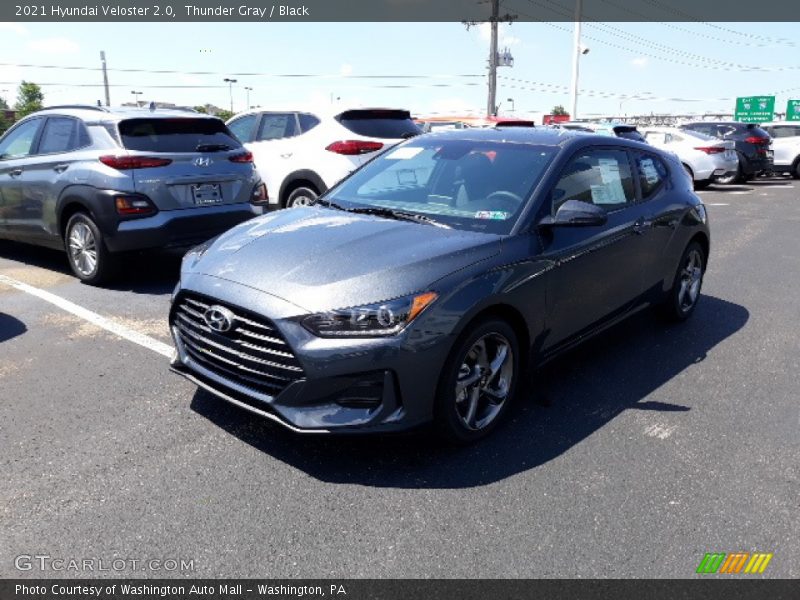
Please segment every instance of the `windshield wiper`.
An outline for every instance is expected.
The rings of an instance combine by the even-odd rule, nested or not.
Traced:
[[[213,152],[229,150],[231,149],[231,146],[224,144],[212,144],[199,144],[195,150],[199,152]]]
[[[450,226],[424,215],[413,213],[409,213],[381,207],[358,207],[356,208],[344,209],[357,214],[365,214],[379,216],[392,219],[409,221],[427,224],[443,228],[451,229]]]

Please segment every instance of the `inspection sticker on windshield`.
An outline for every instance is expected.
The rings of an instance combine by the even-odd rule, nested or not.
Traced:
[[[401,147],[386,155],[385,159],[392,159],[403,160],[413,158],[424,149],[420,147]]]
[[[477,211],[475,214],[475,218],[478,219],[501,220],[505,220],[509,218],[510,214],[504,211]]]

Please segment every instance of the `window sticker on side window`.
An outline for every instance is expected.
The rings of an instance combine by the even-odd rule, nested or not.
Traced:
[[[424,149],[421,147],[402,147],[395,150],[389,154],[384,157],[387,159],[406,160],[414,157],[420,153]]]
[[[652,159],[648,158],[640,159],[640,170],[646,181],[650,185],[654,185],[658,183],[660,179],[655,165]]]
[[[602,184],[591,185],[591,190],[592,202],[597,205],[608,204],[623,204],[627,202],[621,179],[619,164],[616,159],[598,158],[597,162]]]

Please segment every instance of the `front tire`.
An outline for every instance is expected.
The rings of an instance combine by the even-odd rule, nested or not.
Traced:
[[[682,322],[688,319],[694,311],[699,300],[706,266],[706,257],[702,246],[697,242],[691,242],[685,250],[681,258],[673,283],[663,306],[664,316],[669,320],[675,322]]]
[[[796,160],[792,168],[791,173],[792,178],[796,179],[800,179],[800,160]]]
[[[68,261],[73,272],[80,280],[88,284],[95,285],[105,282],[112,278],[116,271],[117,262],[115,257],[109,253],[105,245],[103,235],[92,219],[86,213],[76,213],[69,219],[65,232],[65,246],[68,257]]]
[[[449,441],[457,443],[469,443],[488,435],[499,423],[514,400],[521,377],[520,368],[520,353],[517,337],[513,329],[504,321],[493,318],[478,322],[456,341],[443,369],[437,392],[435,411],[435,423],[440,435]]]
[[[287,198],[286,203],[287,208],[299,206],[308,206],[314,204],[319,195],[316,189],[308,186],[302,186],[292,190],[292,191]]]
[[[717,183],[725,185],[729,185],[742,182],[742,176],[741,165],[737,165],[737,168],[735,172],[718,178],[716,181]]]

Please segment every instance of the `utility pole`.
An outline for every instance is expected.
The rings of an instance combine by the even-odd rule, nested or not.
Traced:
[[[103,79],[104,83],[105,99],[106,106],[110,106],[110,98],[109,85],[108,81],[106,59],[105,52],[101,50],[100,55],[102,67]]]
[[[250,87],[247,86],[243,88],[246,90],[246,110],[248,110],[252,108],[250,105],[250,93],[253,89],[254,88]]]
[[[579,66],[580,56],[582,52],[581,47],[581,30],[582,8],[582,0],[576,0],[573,46],[573,59],[570,113],[570,118],[573,120],[577,119],[578,80],[579,78]]]
[[[487,117],[494,116],[497,109],[496,101],[497,83],[498,33],[499,0],[492,0],[492,13],[490,22],[491,30],[489,65],[488,95],[487,102]]]
[[[491,31],[489,54],[488,91],[487,100],[487,107],[486,111],[487,117],[495,116],[497,112],[496,96],[497,94],[497,71],[499,55],[498,52],[498,28],[500,22],[513,22],[518,16],[507,13],[503,15],[499,14],[501,0],[483,0],[491,3],[491,15],[489,20]],[[507,49],[501,66],[513,66],[513,59]],[[478,22],[463,22],[468,30],[473,26],[478,25]]]

